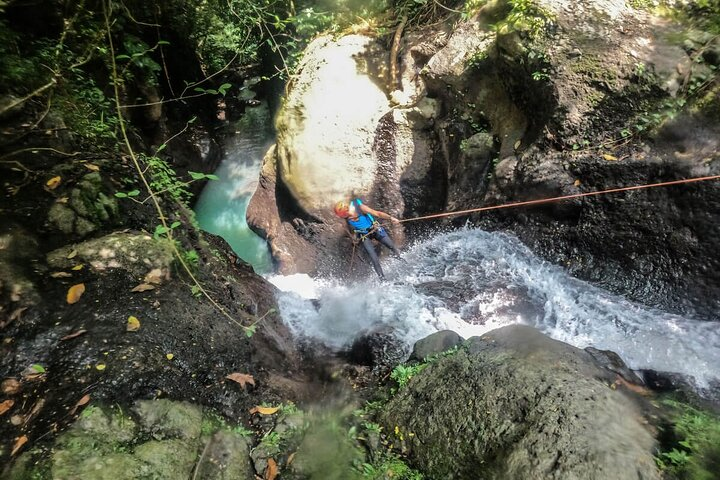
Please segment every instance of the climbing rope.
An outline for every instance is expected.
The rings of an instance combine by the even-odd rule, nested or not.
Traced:
[[[399,220],[400,223],[443,217],[468,214],[473,213],[492,210],[547,203],[564,200],[619,192],[646,189],[650,188],[684,184],[720,179],[720,175],[712,175],[714,176],[696,177],[687,179],[633,186],[616,188],[591,192],[567,195],[554,197],[489,206],[459,211],[442,213],[410,218]]]

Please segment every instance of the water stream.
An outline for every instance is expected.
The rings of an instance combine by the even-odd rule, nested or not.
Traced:
[[[342,349],[359,334],[378,325],[391,325],[408,346],[428,334],[438,330],[452,329],[466,338],[506,325],[521,323],[534,326],[554,338],[582,348],[589,346],[615,351],[634,369],[648,369],[680,373],[694,378],[697,387],[701,389],[720,379],[720,330],[717,322],[694,320],[637,304],[570,276],[561,268],[538,258],[515,237],[502,233],[490,233],[473,227],[453,232],[438,234],[407,249],[403,256],[406,261],[386,260],[385,267],[393,281],[381,284],[374,278],[352,284],[301,276],[269,278],[283,291],[278,298],[281,314],[296,335],[313,337],[334,348]]]
[[[233,125],[235,133],[228,138],[225,148],[226,156],[215,173],[220,179],[207,183],[195,206],[196,218],[202,230],[218,235],[225,239],[239,257],[252,265],[258,274],[269,273],[272,269],[272,262],[266,242],[252,231],[247,224],[246,219],[247,206],[256,188],[263,157],[274,140],[271,128],[270,114],[266,105],[262,104],[247,110],[241,121]]]
[[[554,338],[582,348],[589,346],[615,351],[634,369],[648,369],[680,373],[693,378],[700,389],[720,380],[720,330],[716,321],[702,321],[671,314],[634,303],[570,276],[562,269],[538,258],[516,238],[507,234],[468,228],[448,233],[439,233],[405,249],[403,261],[384,259],[384,268],[392,281],[382,284],[373,276],[355,283],[297,275],[284,277],[271,275],[271,261],[266,244],[248,228],[245,219],[247,204],[255,188],[262,158],[272,140],[267,110],[258,109],[250,122],[240,126],[227,148],[228,155],[216,173],[221,179],[208,184],[198,202],[196,211],[201,228],[225,238],[238,255],[279,288],[278,302],[282,316],[297,337],[318,340],[335,349],[345,348],[359,335],[377,326],[390,326],[409,348],[417,340],[435,331],[450,328],[466,338],[506,325],[520,323],[534,326]]]

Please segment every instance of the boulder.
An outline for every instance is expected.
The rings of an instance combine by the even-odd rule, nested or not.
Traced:
[[[352,192],[362,195],[370,192],[374,183],[378,163],[373,154],[373,140],[378,123],[389,107],[387,97],[375,78],[388,53],[372,38],[360,35],[348,35],[335,40],[331,37],[321,37],[312,42],[304,53],[298,77],[294,81],[277,119],[277,155],[278,175],[300,208],[310,213],[325,216],[330,212],[333,202],[344,198]]]
[[[461,344],[464,339],[458,334],[450,330],[443,330],[432,334],[418,341],[414,344],[412,352],[410,356],[410,360],[422,361],[428,357],[447,351]]]
[[[575,478],[598,479],[660,479],[653,457],[654,439],[642,418],[637,404],[625,393],[610,388],[606,380],[609,374],[598,367],[588,353],[564,343],[553,340],[531,327],[516,325],[502,328],[468,340],[462,349],[431,364],[401,389],[385,408],[381,418],[387,432],[395,431],[396,445],[400,445],[418,467],[431,478],[477,479],[560,479]]]

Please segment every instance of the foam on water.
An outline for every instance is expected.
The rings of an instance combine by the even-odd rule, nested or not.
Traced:
[[[342,348],[367,329],[380,325],[392,326],[407,345],[437,330],[450,329],[467,338],[505,325],[522,323],[534,326],[554,338],[582,348],[589,346],[615,351],[634,369],[650,369],[680,373],[694,377],[700,389],[711,380],[720,379],[720,330],[717,322],[694,320],[637,304],[569,276],[563,269],[540,259],[514,237],[501,233],[491,233],[476,229],[463,229],[452,233],[440,234],[409,249],[403,255],[407,263],[384,259],[384,268],[393,280],[383,285],[374,278],[347,284],[332,280],[316,280],[307,276],[273,277],[269,279],[282,290],[278,299],[281,314],[295,335],[315,338],[334,348]]]

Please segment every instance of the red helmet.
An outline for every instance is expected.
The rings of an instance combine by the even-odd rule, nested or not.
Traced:
[[[343,218],[347,218],[349,215],[349,204],[344,201],[340,201],[335,204],[334,209],[335,214],[339,217]]]

